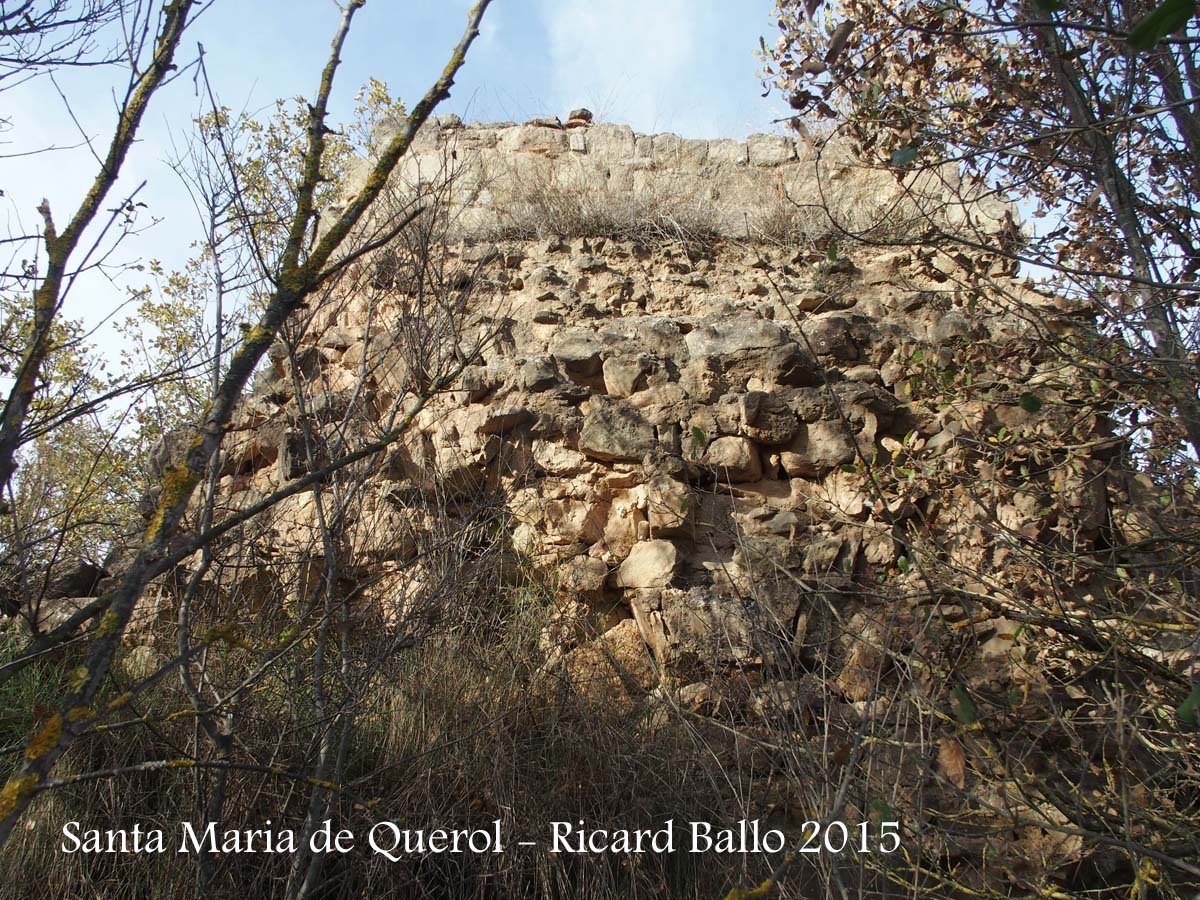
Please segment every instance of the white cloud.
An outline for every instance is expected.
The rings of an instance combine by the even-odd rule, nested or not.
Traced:
[[[694,3],[679,0],[542,0],[543,15],[549,40],[553,83],[548,94],[563,108],[552,111],[563,116],[570,106],[586,105],[604,120],[625,122],[644,132],[674,129],[691,132],[711,126],[704,111],[695,108],[695,99],[688,90],[688,69],[695,64],[699,12]]]

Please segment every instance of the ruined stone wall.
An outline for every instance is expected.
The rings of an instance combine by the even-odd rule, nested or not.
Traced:
[[[453,389],[432,399],[372,479],[348,534],[368,604],[395,621],[420,591],[412,576],[430,512],[415,497],[437,498],[449,516],[457,499],[490,496],[506,511],[506,541],[558,600],[545,614],[546,663],[589,669],[615,652],[648,692],[663,678],[704,694],[715,667],[764,667],[803,648],[811,616],[827,617],[827,603],[869,618],[881,583],[891,597],[926,596],[906,538],[934,526],[957,585],[982,592],[1009,575],[1010,542],[994,531],[997,514],[1013,532],[1037,537],[1060,527],[1078,549],[1091,546],[1108,503],[1102,464],[1082,451],[1054,466],[1038,494],[991,486],[979,497],[976,449],[999,431],[1009,440],[1057,439],[1083,446],[1103,432],[1103,421],[1023,410],[1018,401],[1023,390],[1068,399],[1073,388],[1041,330],[1079,328],[1054,303],[1011,280],[997,282],[1006,297],[979,298],[908,251],[851,250],[833,258],[801,249],[726,242],[701,251],[681,245],[648,246],[602,238],[450,245],[448,265],[486,273],[456,334],[459,357],[481,348]],[[325,426],[377,434],[415,388],[412,359],[403,352],[404,322],[417,298],[412,286],[386,284],[359,291],[318,312],[297,358],[313,391],[306,407]],[[297,411],[287,356],[281,351],[256,388],[230,441],[224,495],[231,510],[250,505],[304,470],[294,451]],[[301,493],[271,513],[275,558],[319,545],[312,499]],[[827,689],[850,705],[865,703],[879,655],[848,654]],[[748,164],[744,177],[770,183],[771,167]],[[572,135],[553,132],[546,138],[567,153]],[[506,140],[533,140],[524,129],[512,129]],[[450,358],[452,347],[429,347],[429,355]]]
[[[1105,571],[1156,565],[1146,547],[1172,511],[1150,480],[1122,469],[1122,446],[1104,412],[1118,403],[1099,362],[1088,362],[1093,330],[1085,312],[1002,273],[986,257],[920,246],[884,250],[839,239],[757,241],[746,223],[781,199],[833,191],[845,208],[867,212],[893,207],[898,183],[893,173],[816,165],[808,145],[772,135],[735,143],[637,135],[627,127],[464,126],[445,118],[426,128],[396,182],[401,193],[450,183],[452,234],[415,273],[371,257],[356,263],[259,375],[227,438],[214,521],[251,507],[328,459],[372,444],[411,416],[402,438],[344,471],[322,490],[347,501],[336,516],[337,597],[347,600],[362,635],[407,636],[438,620],[471,631],[456,605],[534,603],[540,643],[529,690],[562,685],[623,709],[689,711],[688,721],[734,722],[704,732],[705,748],[730,770],[773,771],[756,753],[809,754],[835,783],[854,743],[878,728],[861,796],[888,799],[900,819],[954,814],[950,837],[929,828],[930,858],[975,855],[987,870],[1020,871],[1031,857],[1069,863],[1079,842],[1046,843],[1036,821],[1047,814],[1025,777],[966,774],[964,752],[982,774],[997,756],[975,736],[969,697],[992,698],[987,728],[1023,749],[1039,702],[1049,722],[1066,701],[1055,685],[1077,653],[1048,654],[1049,636],[1125,601]],[[222,566],[224,603],[289,634],[314,619],[312,596],[327,550],[313,493],[301,490],[230,537],[238,558]],[[709,210],[718,227],[703,241],[642,241],[601,233],[566,238],[510,221],[532,194],[546,191],[595,203]],[[1000,222],[1004,210],[986,204],[960,209],[960,222]],[[463,363],[461,375],[422,405],[430,379]],[[947,199],[953,179],[944,173],[927,191]]]
[[[586,198],[592,208],[616,210],[631,206],[652,213],[703,217],[715,232],[729,237],[754,239],[769,231],[782,214],[823,218],[816,207],[829,205],[844,225],[854,231],[930,218],[945,227],[970,227],[988,235],[1004,229],[1010,206],[963,185],[952,165],[899,180],[892,170],[868,170],[851,158],[845,145],[834,142],[817,149],[809,140],[777,134],[755,134],[742,141],[729,139],[695,140],[668,133],[648,135],[635,133],[627,124],[588,124],[569,129],[557,127],[557,120],[540,120],[527,124],[463,125],[455,115],[431,119],[397,169],[394,183],[413,193],[450,180],[452,217],[462,233],[472,235],[526,230],[537,209],[529,209],[532,196],[558,193]],[[379,127],[373,141],[380,146],[398,127],[395,122]],[[365,176],[367,161],[350,187]]]

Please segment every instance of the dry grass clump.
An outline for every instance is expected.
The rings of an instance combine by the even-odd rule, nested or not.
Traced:
[[[530,176],[520,179],[513,177],[509,194],[500,205],[500,224],[488,238],[498,240],[523,240],[548,237],[601,237],[652,245],[676,242],[692,248],[708,248],[721,238],[720,224],[711,206],[697,199],[666,194],[619,194],[586,190],[552,181],[549,177]]]
[[[807,199],[790,196],[777,197],[745,217],[745,240],[782,247],[811,247],[825,244],[831,240],[850,245],[857,243],[903,242],[915,239],[930,225],[928,216],[898,199],[893,202],[881,201],[873,189],[831,191],[832,196]]]
[[[791,247],[810,247],[832,239],[850,242],[913,238],[927,222],[927,218],[901,202],[881,203],[872,186],[836,192],[836,202],[815,198],[810,202],[788,196],[777,197],[736,222],[723,220],[720,210],[702,197],[672,190],[668,181],[659,189],[625,193],[590,189],[556,180],[548,174],[512,175],[506,182],[505,196],[496,203],[500,223],[478,238],[490,240],[525,240],[549,237],[601,237],[649,245],[680,244],[691,250],[707,250],[723,238]]]

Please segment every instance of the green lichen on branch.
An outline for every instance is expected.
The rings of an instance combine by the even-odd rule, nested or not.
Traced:
[[[265,343],[269,344],[274,338],[273,332],[269,329],[261,325],[257,325],[249,330],[246,334],[245,339],[245,343],[252,346],[259,345]]]
[[[118,624],[118,617],[114,610],[110,609],[103,614],[96,632],[96,637],[103,637],[114,632],[117,628]]]
[[[39,781],[39,776],[33,772],[24,776],[12,779],[0,790],[0,820],[5,819],[22,806],[35,790]]]
[[[253,646],[241,637],[241,623],[234,621],[228,621],[215,626],[207,630],[200,639],[200,643],[205,644],[223,643],[232,646],[253,649]]]
[[[89,669],[85,666],[81,665],[70,671],[67,675],[66,683],[69,690],[73,692],[77,692],[81,690],[87,681],[90,674]]]
[[[63,721],[60,714],[54,714],[31,738],[25,750],[25,758],[29,761],[35,761],[47,755],[56,747],[62,734]]]
[[[163,476],[162,491],[156,510],[147,529],[145,537],[148,543],[154,541],[160,532],[167,513],[187,498],[198,483],[200,477],[185,461],[167,471]]]

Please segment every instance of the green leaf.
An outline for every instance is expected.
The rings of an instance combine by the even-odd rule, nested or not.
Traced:
[[[910,146],[893,151],[891,155],[891,164],[894,166],[905,166],[914,162],[917,156],[917,148]]]
[[[698,426],[693,426],[691,431],[692,445],[692,452],[693,456],[697,456],[704,451],[708,442],[708,438],[704,430]]]
[[[1039,412],[1043,406],[1043,401],[1038,397],[1032,393],[1026,392],[1021,395],[1019,399],[1019,404],[1024,411],[1033,414]]]
[[[952,692],[954,704],[954,713],[959,722],[969,726],[975,724],[978,720],[978,710],[964,688],[956,686]]]
[[[1137,50],[1147,51],[1154,47],[1161,39],[1184,26],[1196,11],[1195,0],[1166,0],[1162,4],[1142,18],[1129,33],[1128,40],[1129,45]]]
[[[902,573],[907,573],[910,568],[910,563],[907,557],[902,555],[897,558],[897,566]]]
[[[1177,715],[1181,723],[1193,727],[1200,726],[1200,685],[1196,685],[1190,694],[1177,709]]]

